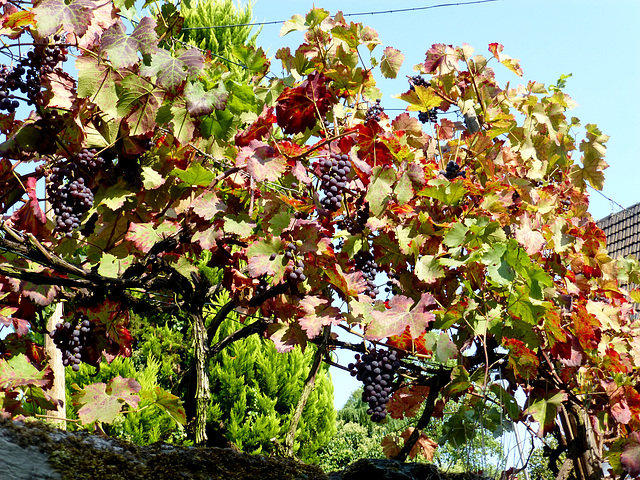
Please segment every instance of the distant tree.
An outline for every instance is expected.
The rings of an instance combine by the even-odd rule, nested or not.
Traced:
[[[284,444],[292,416],[302,392],[306,376],[311,366],[316,347],[310,344],[303,354],[299,347],[285,354],[278,353],[273,343],[256,335],[234,342],[213,358],[210,364],[210,372],[212,396],[207,423],[212,424],[220,422],[224,424],[226,437],[244,451],[250,453],[276,453],[279,444]],[[333,404],[333,386],[327,365],[323,365],[317,376],[315,387],[304,408],[296,434],[294,449],[295,456],[310,463],[316,459],[316,452],[326,445],[335,432],[336,413]],[[242,327],[236,316],[232,314],[221,325],[214,341],[218,342]],[[222,304],[227,302],[229,297],[225,294],[218,298]]]
[[[235,59],[234,50],[243,45],[255,46],[258,33],[251,34],[252,26],[242,26],[252,22],[252,2],[235,5],[234,0],[196,0],[191,2],[184,2],[181,7],[180,12],[184,17],[184,22],[182,34],[182,40],[202,50],[210,51],[213,56],[218,56],[227,59]],[[246,77],[245,69],[241,66],[229,62],[228,67],[234,76]],[[223,28],[197,28],[199,27],[225,27]]]

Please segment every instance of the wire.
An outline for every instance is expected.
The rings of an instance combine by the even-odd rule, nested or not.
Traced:
[[[501,0],[474,0],[474,1],[451,3],[447,3],[428,6],[417,7],[401,9],[381,11],[351,13],[343,14],[344,17],[355,16],[386,14],[400,13],[404,12],[424,10],[444,7],[459,6],[496,2]],[[252,26],[260,26],[278,24],[282,24],[286,21],[269,21],[267,22],[261,22],[238,24],[191,27],[182,28],[182,31],[206,29],[226,28]]]

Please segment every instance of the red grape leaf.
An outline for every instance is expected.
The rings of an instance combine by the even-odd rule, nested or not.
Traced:
[[[37,179],[34,177],[28,177],[26,184],[26,189],[29,200],[21,208],[14,212],[10,219],[16,229],[23,231],[28,232],[37,236],[41,233],[43,227],[46,223],[47,219],[39,204],[36,192],[36,185]]]
[[[133,74],[124,78],[120,83],[123,90],[118,100],[117,106],[117,110],[119,114],[126,117],[127,124],[130,129],[129,134],[132,136],[145,134],[155,129],[157,125],[156,119],[165,93],[138,75]]]
[[[357,271],[347,274],[344,273],[338,263],[334,263],[324,272],[333,286],[335,286],[345,299],[352,297],[357,297],[359,293],[365,292],[366,282],[361,272]]]
[[[434,44],[426,53],[426,59],[423,65],[424,73],[434,73],[440,68],[440,74],[446,74],[458,70],[457,61],[458,63],[458,57],[456,52],[451,45],[439,44]]]
[[[222,82],[219,83],[217,87],[205,91],[203,85],[199,82],[189,82],[186,87],[184,92],[186,97],[186,104],[187,110],[191,116],[196,117],[212,113],[214,109],[218,110],[222,110],[226,107],[226,102],[229,96]]]
[[[37,5],[33,10],[36,16],[37,28],[39,35],[44,37],[56,33],[61,25],[64,30],[70,33],[74,33],[81,38],[85,34],[93,16],[93,12],[96,8],[95,2],[88,0],[73,0],[69,1],[61,0],[44,0]]]
[[[544,398],[533,403],[528,407],[524,413],[526,415],[531,415],[536,422],[538,422],[539,426],[538,436],[541,438],[554,427],[556,415],[563,402],[567,400],[567,394],[561,391],[548,398]]]
[[[133,408],[136,408],[140,398],[136,393],[142,389],[140,385],[134,378],[123,378],[119,376],[112,380],[109,384],[99,383],[92,384],[85,387],[74,395],[74,406],[81,406],[77,413],[80,419],[82,424],[92,423],[97,421],[107,423],[112,423],[120,412],[125,402]]]
[[[118,14],[113,2],[101,2],[97,7],[92,10],[92,16],[91,21],[87,28],[87,30],[83,36],[79,38],[72,38],[68,40],[70,44],[76,41],[79,49],[93,49],[94,45],[100,42],[103,32],[118,21]]]
[[[308,339],[305,333],[297,322],[295,323],[275,323],[268,326],[267,333],[268,337],[272,340],[278,352],[283,353],[291,351],[297,345],[301,346],[302,351],[304,351]]]
[[[530,379],[536,377],[539,364],[539,360],[534,352],[527,347],[523,341],[511,338],[502,338],[502,345],[509,350],[509,354],[508,359],[509,365],[517,375],[525,379]]]
[[[262,112],[258,118],[254,121],[252,125],[243,131],[235,135],[235,145],[238,147],[244,147],[249,145],[252,140],[263,140],[269,133],[271,131],[276,120],[276,117],[273,113],[273,107],[268,107],[265,105]]]
[[[14,291],[27,298],[36,304],[42,306],[50,305],[55,300],[56,296],[60,289],[58,286],[52,285],[38,285],[27,281],[23,281],[16,279],[8,279],[8,282]]]
[[[391,399],[387,405],[387,410],[392,419],[412,418],[417,414],[424,401],[427,397],[429,392],[429,386],[410,385],[401,388],[392,394]]]
[[[532,220],[526,212],[522,217],[522,221],[515,231],[515,238],[525,249],[528,254],[532,255],[539,252],[545,244],[545,240],[541,232],[535,229]]]
[[[303,133],[307,128],[312,129],[316,125],[318,113],[322,117],[328,112],[333,102],[333,96],[326,87],[330,80],[321,73],[313,72],[297,87],[293,88],[287,87],[277,99],[276,112],[277,122],[286,134]]]
[[[287,164],[285,159],[279,156],[277,150],[267,144],[257,140],[252,140],[248,146],[241,149],[236,158],[236,166],[241,167],[246,166],[248,173],[258,181],[276,181],[280,178],[287,168]]]
[[[520,65],[519,60],[513,59],[507,55],[501,53],[504,47],[498,43],[490,43],[489,46],[489,50],[500,63],[508,68],[512,71],[517,75],[521,77],[523,76],[523,71]]]
[[[305,316],[299,319],[300,326],[306,331],[308,338],[314,338],[319,334],[323,326],[330,325],[338,325],[344,319],[339,309],[331,306],[328,300],[315,296],[306,296],[300,301],[300,305],[305,312]]]
[[[143,65],[140,69],[140,74],[151,77],[156,76],[159,84],[170,89],[176,88],[186,79],[189,74],[196,74],[201,70],[204,65],[204,60],[201,53],[194,49],[184,50],[179,52],[178,56],[175,56],[170,52],[164,49],[158,49],[151,56],[151,62],[149,66]],[[185,91],[188,104],[190,99],[193,100],[194,92],[189,90],[189,85]],[[227,96],[225,91],[224,101],[218,103],[217,109],[223,109]],[[201,83],[197,82],[196,84],[190,84],[192,89],[199,86],[204,95],[204,90]],[[210,101],[214,103],[215,98],[212,97]]]
[[[194,200],[192,206],[193,210],[197,215],[206,220],[212,220],[216,214],[226,211],[226,206],[217,196],[215,192],[208,191],[204,193]]]
[[[434,297],[429,293],[423,293],[418,303],[413,306],[413,299],[400,295],[394,296],[389,303],[390,309],[383,312],[373,311],[371,314],[374,320],[367,326],[365,337],[370,340],[380,340],[389,336],[402,334],[408,325],[412,338],[417,338],[421,333],[425,331],[429,324],[435,320],[435,315],[427,310],[435,301]]]
[[[283,243],[280,237],[271,237],[258,239],[251,244],[247,249],[248,267],[249,276],[253,278],[257,278],[265,274],[273,276],[273,282],[278,282],[283,278],[286,266],[283,261],[284,257],[283,255],[284,251]],[[276,259],[270,260],[271,254],[276,254]]]
[[[399,437],[394,434],[388,435],[383,438],[381,445],[386,458],[393,458],[402,450],[402,446],[400,444],[400,439],[404,440],[403,445],[408,440],[415,429],[412,427],[408,427]],[[422,454],[430,463],[433,459],[438,443],[428,437],[425,433],[421,433],[416,443],[412,448],[408,455],[410,458],[415,459],[418,454]]]
[[[156,228],[153,223],[131,223],[125,238],[129,241],[132,241],[136,247],[142,252],[147,253],[154,244],[170,236],[177,234],[180,228],[178,225],[168,220],[166,220]]]
[[[620,458],[621,463],[625,470],[629,472],[630,475],[635,476],[640,475],[640,432],[632,432],[627,439],[627,443],[623,446]]]
[[[33,386],[37,387],[48,388],[53,380],[52,376],[52,372],[49,367],[41,371],[32,365],[24,354],[20,353],[8,359],[0,359],[0,388],[8,390],[22,386]]]

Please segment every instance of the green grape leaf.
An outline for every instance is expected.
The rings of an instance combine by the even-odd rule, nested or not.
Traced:
[[[530,404],[528,408],[525,410],[524,415],[531,415],[535,421],[539,424],[538,436],[541,438],[553,428],[555,424],[555,420],[558,410],[567,399],[567,394],[561,391],[548,398],[541,399]]]
[[[185,425],[187,421],[186,414],[183,404],[180,398],[166,391],[157,385],[152,391],[146,390],[140,392],[140,397],[151,402],[171,416],[173,420],[180,424]]]
[[[0,359],[0,389],[11,389],[23,386],[33,386],[46,388],[50,386],[52,381],[51,372],[49,368],[41,371],[32,365],[24,354],[20,353],[8,359]]]
[[[424,255],[416,262],[415,273],[418,278],[428,284],[434,283],[438,278],[442,278],[445,273],[438,260],[435,255]]]
[[[176,235],[181,227],[167,219],[158,226],[156,228],[153,223],[131,223],[125,238],[129,241],[132,241],[139,250],[146,253],[158,242],[170,236]]]
[[[229,96],[222,82],[221,81],[217,88],[205,91],[201,82],[188,82],[185,88],[186,102],[187,110],[192,117],[197,117],[210,114],[215,110],[221,110],[225,108],[226,102]]]
[[[155,31],[156,24],[154,19],[144,16],[130,36],[128,35],[122,22],[118,22],[112,26],[103,34],[100,49],[109,55],[113,67],[117,70],[131,66],[139,61],[138,50],[144,54],[151,54],[158,51],[157,42],[157,35]]]
[[[141,74],[147,76],[156,76],[157,80],[160,85],[169,89],[174,89],[180,85],[190,74],[198,74],[204,65],[204,60],[201,53],[194,49],[178,52],[178,56],[171,55],[172,53],[164,49],[160,49],[151,54],[151,61],[150,65],[143,65],[140,69]]]
[[[205,187],[209,185],[216,177],[214,173],[204,167],[199,163],[194,163],[189,166],[187,170],[174,169],[171,173],[179,178],[184,182],[191,186],[200,186]]]
[[[82,424],[87,424],[96,422],[112,423],[121,411],[126,402],[132,408],[136,408],[140,398],[137,394],[141,389],[140,385],[134,378],[123,378],[117,375],[108,385],[101,382],[89,385],[74,395],[74,406],[80,406],[77,412]]]
[[[396,78],[405,57],[400,51],[392,47],[385,48],[383,56],[381,60],[380,65],[381,72],[385,78],[389,78],[391,79]]]
[[[205,192],[194,201],[192,205],[193,211],[199,216],[205,220],[212,220],[218,213],[226,211],[226,205],[218,197],[215,192],[208,191],[210,192]]]
[[[93,56],[79,56],[76,60],[76,67],[78,71],[78,82],[77,93],[80,98],[88,98],[99,107],[104,112],[113,117],[118,116],[116,107],[117,101],[116,84],[115,82],[117,75],[112,68],[98,62],[98,59]]]

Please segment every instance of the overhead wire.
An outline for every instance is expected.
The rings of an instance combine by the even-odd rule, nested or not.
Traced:
[[[463,6],[476,4],[491,3],[502,0],[474,0],[466,2],[447,3],[418,7],[379,11],[349,13],[343,14],[343,17],[373,15],[402,13],[412,11],[416,11],[455,6]],[[242,27],[249,26],[259,26],[279,24],[283,24],[286,20],[281,20],[277,21],[271,21],[223,25],[216,25],[192,27],[188,27],[182,28],[182,31],[191,30],[226,28]]]

